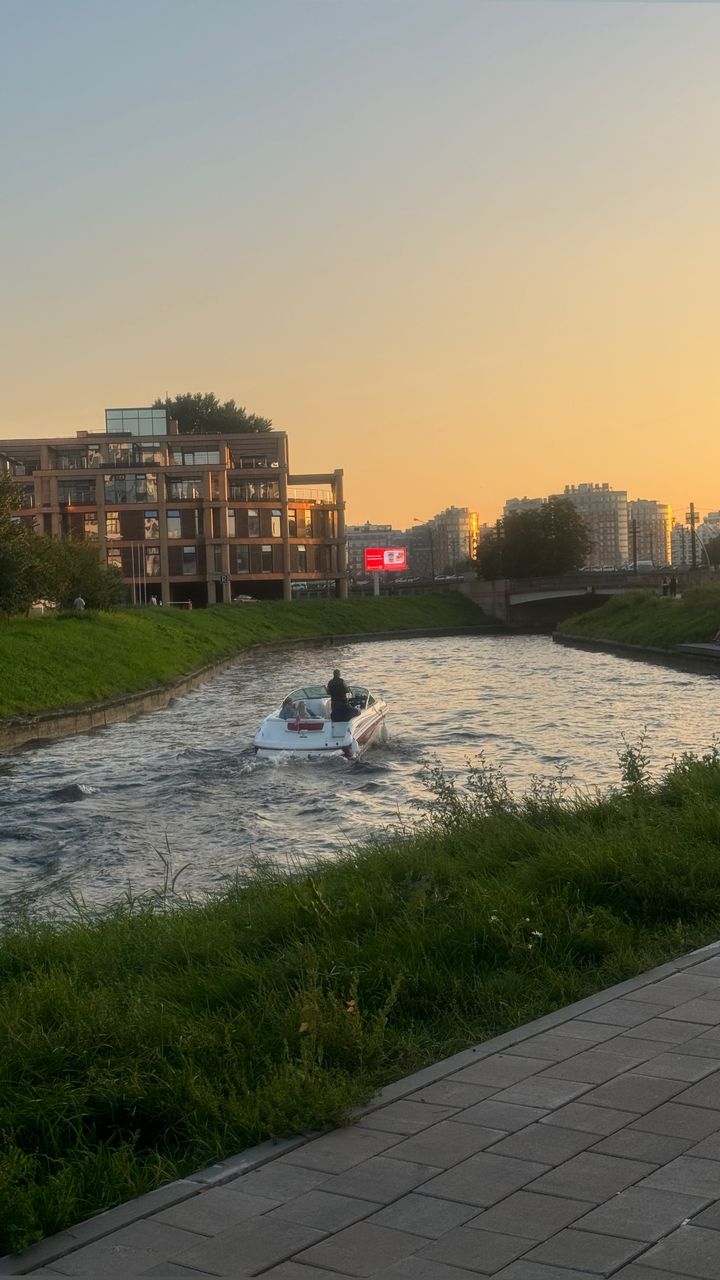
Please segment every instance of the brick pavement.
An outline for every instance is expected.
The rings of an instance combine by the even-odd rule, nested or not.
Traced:
[[[720,1280],[720,943],[448,1060],[388,1088],[350,1128],[252,1151],[118,1208],[0,1265],[0,1273],[42,1276],[270,1277],[274,1280],[345,1280],[349,1277],[399,1280],[575,1280],[611,1276],[621,1280]]]

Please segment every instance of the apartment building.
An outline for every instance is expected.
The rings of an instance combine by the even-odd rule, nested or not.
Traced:
[[[528,511],[541,509],[546,504],[547,499],[543,497],[531,498],[525,496],[522,498],[513,498],[506,500],[503,510],[503,517],[506,518],[510,515],[521,514]]]
[[[469,560],[475,560],[477,552],[479,520],[478,513],[465,507],[460,508],[452,506],[435,516],[432,520],[436,563],[440,575],[453,574]]]
[[[413,576],[433,579],[456,573],[459,567],[476,558],[479,528],[478,513],[467,508],[450,507],[424,522],[418,522],[404,533],[404,537],[408,550],[409,571]]]
[[[615,490],[607,483],[598,484],[584,483],[576,486],[566,485],[563,493],[552,496],[571,500],[587,526],[592,543],[586,566],[592,568],[621,568],[627,566],[629,558],[628,519],[628,500],[626,491]]]
[[[365,566],[365,550],[369,548],[406,546],[407,539],[401,531],[394,529],[391,524],[375,524],[368,522],[362,525],[346,525],[348,575],[351,582],[366,579]]]
[[[671,544],[672,512],[670,506],[653,500],[634,499],[628,502],[628,530],[629,562],[632,566],[636,561],[648,562],[657,567],[665,567],[671,564]]]
[[[347,595],[343,470],[313,474],[290,474],[287,434],[277,431],[243,434],[182,435],[163,409],[107,409],[104,432],[78,431],[75,437],[0,441],[0,451],[16,460],[16,478],[21,486],[19,518],[44,534],[97,541],[99,559],[120,571],[136,602],[148,601],[153,596],[165,603],[189,602],[196,606],[229,601],[242,593],[259,598],[291,598],[293,580],[332,582],[337,596]]]

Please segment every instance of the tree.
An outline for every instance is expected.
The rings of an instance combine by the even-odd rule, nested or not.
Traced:
[[[533,577],[565,573],[582,567],[591,548],[591,539],[585,524],[571,501],[564,498],[551,498],[540,508],[518,513],[512,513],[498,523],[495,530],[482,540],[478,553],[478,567],[482,576],[491,579],[502,577],[510,578]]]
[[[706,543],[704,545],[710,564],[716,566],[720,565],[720,536],[715,536]]]
[[[90,607],[105,608],[127,601],[127,590],[118,571],[100,564],[96,544],[90,541],[59,539],[39,535],[12,516],[20,504],[20,488],[8,475],[0,475],[0,611],[6,615],[27,611],[35,600],[50,599],[69,607],[76,596],[81,595]]]
[[[248,412],[244,408],[237,405],[234,399],[221,403],[213,393],[184,393],[171,398],[157,399],[152,407],[166,409],[172,419],[178,420],[180,434],[210,434],[220,432],[232,433],[255,432],[265,432],[272,429],[272,420]]]

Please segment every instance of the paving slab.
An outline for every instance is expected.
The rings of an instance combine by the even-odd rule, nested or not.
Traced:
[[[554,1234],[562,1228],[583,1217],[595,1207],[592,1203],[544,1194],[522,1191],[509,1196],[501,1202],[468,1221],[468,1227],[511,1234],[539,1242]]]
[[[608,1276],[618,1269],[621,1264],[634,1258],[644,1249],[644,1245],[637,1241],[608,1235],[602,1235],[568,1228],[538,1246],[528,1255],[530,1260],[552,1263],[562,1267],[573,1267],[593,1275]]]
[[[484,1275],[493,1275],[508,1263],[527,1251],[527,1241],[517,1236],[460,1227],[447,1233],[432,1244],[426,1246],[420,1253],[420,1257],[437,1261],[450,1266],[460,1266]]]
[[[674,1271],[687,1280],[691,1278],[699,1280],[718,1280],[718,1232],[697,1227],[691,1224],[681,1227],[656,1245],[643,1256],[643,1262],[650,1268],[658,1268],[658,1280],[665,1280],[664,1272]]]
[[[415,1252],[428,1243],[424,1237],[374,1224],[363,1222],[344,1230],[298,1254],[297,1261],[339,1270],[345,1275],[357,1277],[368,1277],[376,1275],[381,1269]]]
[[[433,1239],[477,1216],[477,1206],[415,1193],[411,1193],[392,1203],[370,1217],[369,1222]]]
[[[385,1088],[344,1130],[263,1144],[63,1232],[16,1258],[0,1260],[0,1275],[52,1275],[272,1277],[276,1280],[340,1280],[354,1276],[385,1280],[461,1280],[491,1275],[495,1280],[582,1280],[607,1275],[616,1280],[720,1280],[720,949],[719,943],[461,1053]]]

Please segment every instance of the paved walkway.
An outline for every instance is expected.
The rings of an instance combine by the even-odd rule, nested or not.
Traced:
[[[353,1127],[248,1153],[93,1220],[0,1265],[4,1274],[186,1277],[270,1277],[274,1280],[344,1280],[353,1276],[383,1280],[581,1280],[604,1275],[623,1280],[720,1280],[720,946],[713,946],[455,1057],[386,1089]]]

